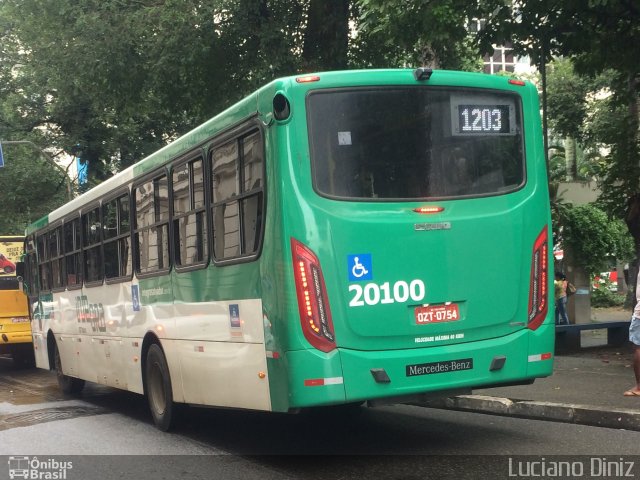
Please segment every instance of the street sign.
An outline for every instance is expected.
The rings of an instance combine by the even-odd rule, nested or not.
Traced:
[[[2,145],[0,142],[0,167],[4,167],[4,161],[2,149]]]

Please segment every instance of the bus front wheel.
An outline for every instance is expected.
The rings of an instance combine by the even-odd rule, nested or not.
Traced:
[[[56,374],[59,387],[64,394],[77,394],[82,390],[85,384],[84,380],[66,375],[63,373],[62,364],[58,348],[56,343],[54,357]]]
[[[160,346],[156,344],[152,344],[147,352],[145,370],[145,376],[146,392],[148,399],[150,408],[156,427],[162,431],[167,431],[171,429],[173,425],[175,407],[173,401],[171,381],[168,366],[163,352]]]

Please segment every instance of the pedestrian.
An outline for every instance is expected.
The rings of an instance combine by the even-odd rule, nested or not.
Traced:
[[[561,324],[569,325],[569,321],[566,310],[567,298],[567,283],[568,283],[564,274],[556,271],[554,283],[555,303],[556,308],[555,313],[555,321],[556,325],[563,325]]]
[[[637,385],[624,393],[625,396],[636,396],[640,397],[640,268],[639,268],[637,281],[636,282],[636,304],[632,316],[629,331],[629,339],[633,345],[634,350],[633,357],[633,368]]]

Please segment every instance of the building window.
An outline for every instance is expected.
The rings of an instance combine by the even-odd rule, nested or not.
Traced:
[[[528,57],[523,57],[521,58],[516,56],[511,45],[508,44],[504,46],[494,46],[494,51],[492,55],[485,56],[483,60],[485,73],[494,74],[502,71],[509,72],[515,72],[519,66],[522,71],[526,65],[528,70]]]

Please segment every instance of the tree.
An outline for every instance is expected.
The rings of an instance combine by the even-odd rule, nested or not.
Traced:
[[[226,65],[211,61],[219,45],[214,26],[213,8],[196,1],[166,2],[172,7],[164,10],[162,2],[74,1],[45,2],[14,0],[4,0],[0,5],[2,27],[1,76],[3,103],[12,107],[14,113],[3,118],[8,127],[25,135],[37,130],[46,131],[47,144],[71,153],[80,150],[82,158],[90,162],[92,175],[99,180],[130,164],[163,145],[170,139],[194,126],[213,113],[212,105],[225,96],[216,84],[227,77]]]
[[[571,252],[575,261],[591,276],[605,270],[607,263],[607,258],[613,257],[622,260],[627,260],[633,257],[634,251],[632,242],[629,236],[623,234],[624,225],[619,219],[611,221],[603,211],[592,205],[587,204],[570,208],[566,213],[562,233],[562,242]]]
[[[0,235],[7,235],[22,234],[28,224],[42,217],[52,210],[60,206],[67,200],[66,181],[61,171],[30,146],[13,145],[3,148],[5,160],[5,166],[0,169],[0,190],[2,198],[2,212],[0,216]]]
[[[610,166],[604,173],[602,185],[604,203],[609,213],[625,218],[636,245],[636,255],[640,257],[640,219],[635,217],[640,214],[640,107],[640,64],[637,60],[640,56],[640,5],[628,0],[568,0],[561,2],[546,0],[537,1],[517,0],[499,8],[488,18],[487,27],[481,35],[482,44],[511,41],[519,53],[530,55],[533,62],[543,68],[553,55],[572,57],[577,73],[594,76],[610,71],[615,101],[626,107],[621,128],[617,130],[618,136],[611,145]]]
[[[469,35],[469,26],[485,16],[500,2],[496,0],[486,0],[477,3],[460,0],[420,0],[409,2],[402,2],[395,0],[357,0],[361,10],[362,34],[366,39],[383,37],[377,44],[384,46],[387,53],[395,51],[399,60],[414,66],[429,66],[435,68],[478,70],[480,53],[473,37]]]
[[[578,142],[582,135],[581,129],[586,117],[587,105],[587,95],[590,91],[590,84],[585,78],[575,73],[570,59],[553,59],[547,70],[547,98],[549,126],[553,131],[564,137],[566,173],[566,181],[575,181],[578,176],[577,156]]]

